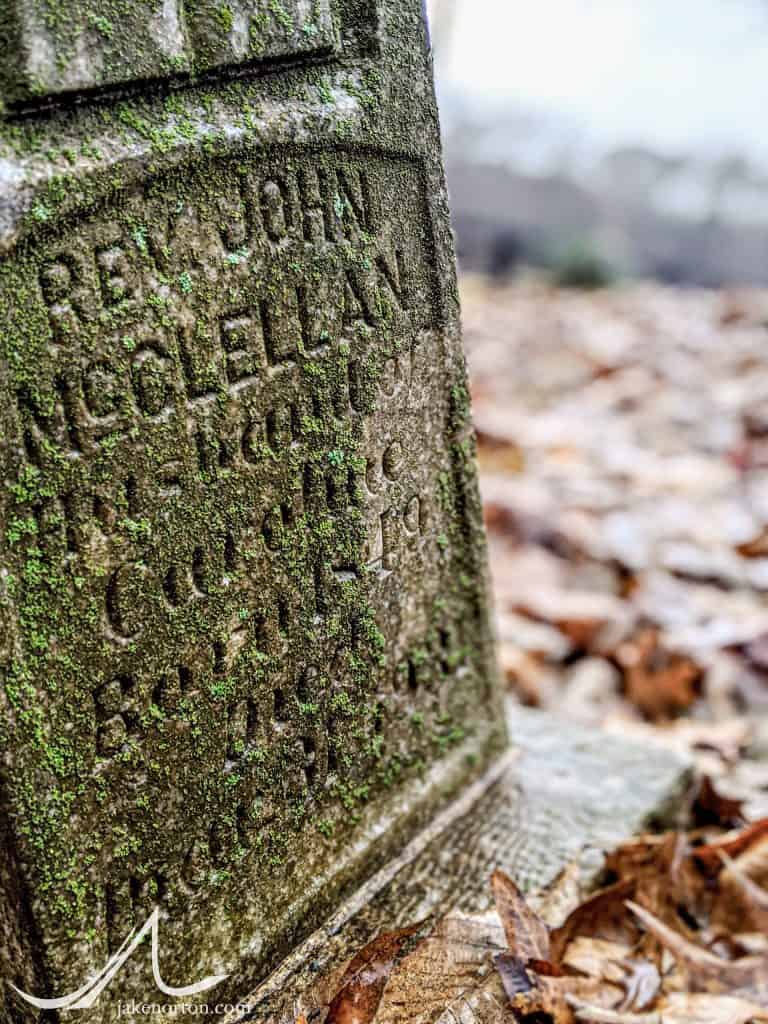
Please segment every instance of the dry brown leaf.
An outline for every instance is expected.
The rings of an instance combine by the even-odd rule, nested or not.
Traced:
[[[734,996],[705,993],[672,993],[664,998],[660,1005],[660,1009],[664,1024],[747,1024],[752,1020],[768,1020],[768,1010],[748,1000]]]
[[[575,971],[587,976],[603,978],[620,985],[625,975],[619,965],[632,954],[632,944],[577,935],[567,946],[563,955],[562,964],[569,974]],[[623,997],[622,991],[619,997]]]
[[[761,837],[757,837],[748,848],[738,855],[737,862],[742,871],[752,880],[764,888],[768,889],[768,833]]]
[[[768,555],[768,529],[763,528],[758,534],[748,541],[740,544],[736,546],[736,550],[742,557],[751,558],[761,558]]]
[[[519,1021],[546,1021],[555,1024],[567,1024],[572,1020],[573,1016],[566,999],[566,991],[567,979],[553,979],[540,975],[529,969],[521,959],[508,953],[501,953],[493,959],[514,1017]]]
[[[531,707],[546,705],[551,699],[553,690],[558,684],[553,672],[538,658],[523,650],[518,646],[502,642],[499,647],[499,662],[505,678],[523,705]]]
[[[585,988],[569,987],[569,993],[588,1003],[597,1003],[605,1008],[636,1012],[651,1009],[661,991],[661,977],[655,964],[648,960],[633,957],[631,945],[600,939],[581,937],[576,938],[567,945],[562,964],[570,972],[577,971],[601,984],[588,995]]]
[[[434,1024],[515,1024],[515,1020],[507,1001],[500,979],[497,974],[491,973],[479,986],[450,1005],[446,1009],[434,1022]],[[410,1018],[403,1018],[403,1024]]]
[[[607,1024],[669,1024],[740,1024],[768,1018],[761,1006],[768,1003],[768,893],[758,882],[768,869],[768,832],[763,821],[698,845],[701,833],[643,836],[622,845],[607,858],[608,867],[620,880],[577,905],[558,928],[550,929],[509,876],[497,869],[490,879],[497,912],[474,916],[453,912],[431,927],[425,924],[382,936],[367,946],[349,963],[330,1007],[325,1024],[573,1024],[574,1019]],[[738,893],[732,926],[724,930],[716,915]],[[569,893],[575,868],[562,874],[561,883]],[[743,930],[751,925],[765,934],[752,935]],[[706,799],[720,800],[713,788]]]
[[[594,1022],[598,1024],[664,1024],[662,1016],[658,1013],[638,1014],[622,1011],[613,1011],[597,1005],[585,1003],[573,999],[568,1001],[574,1010],[576,1018],[581,1021]]]
[[[768,960],[764,957],[747,957],[734,961],[727,961],[696,945],[675,931],[646,909],[628,900],[627,905],[642,923],[687,971],[692,985],[696,988],[707,986],[712,983],[732,989],[745,989],[768,985]]]
[[[547,888],[543,894],[538,894],[536,898],[537,913],[549,928],[561,925],[569,914],[579,906],[588,892],[588,885],[582,877],[582,868],[578,857],[567,865]]]
[[[625,992],[625,998],[621,1010],[640,1012],[648,1010],[654,1005],[660,993],[662,981],[658,968],[654,963],[646,960],[627,958],[620,963],[625,975],[622,982]]]
[[[643,836],[622,845],[606,858],[606,869],[621,880],[632,879],[635,883],[634,899],[659,917],[669,925],[692,934],[680,916],[678,908],[683,905],[693,917],[707,892],[707,880],[691,857],[688,838],[682,833],[671,832],[661,836]]]
[[[330,1005],[326,1024],[370,1024],[375,1018],[386,983],[396,966],[423,929],[423,923],[395,932],[382,934],[367,945],[353,958],[341,980],[339,990]]]
[[[676,716],[690,708],[700,694],[701,669],[690,657],[668,650],[661,641],[660,632],[656,627],[649,627],[640,631],[633,639],[626,641],[617,648],[616,657],[624,672],[625,696],[642,714],[652,721],[665,721]]]
[[[768,839],[768,818],[764,818],[750,825],[736,834],[730,833],[707,844],[696,848],[692,852],[692,858],[710,874],[717,874],[722,868],[722,853],[735,859],[743,856],[755,845]]]
[[[725,868],[719,878],[719,886],[721,895],[720,906],[733,907],[736,914],[740,915],[734,927],[743,928],[745,915],[763,935],[768,935],[768,891],[754,881],[747,873],[741,862],[747,857],[734,861],[725,854],[721,854]],[[723,922],[723,914],[715,914],[718,924]]]
[[[563,985],[567,1000],[576,999],[581,1002],[602,1007],[611,1010],[615,1010],[620,1007],[625,997],[625,993],[621,986],[602,976],[585,976],[576,975],[568,976]]]
[[[605,868],[608,872],[617,876],[620,881],[629,878],[637,880],[648,874],[656,875],[661,865],[667,863],[669,855],[670,834],[658,835],[650,834],[635,837],[621,844],[607,855]]]
[[[527,967],[524,961],[510,953],[505,952],[494,955],[494,965],[501,979],[505,993],[510,1003],[521,997],[527,997],[536,987],[535,976]]]
[[[744,801],[723,796],[716,788],[710,776],[705,774],[700,781],[693,802],[692,811],[694,823],[698,826],[716,826],[726,828],[734,828],[744,823],[743,805]]]
[[[578,936],[584,936],[619,941],[636,936],[637,930],[625,911],[625,900],[635,892],[635,880],[629,879],[617,883],[592,895],[571,913],[563,924],[551,932],[551,960],[558,965],[562,960],[567,946]]]
[[[514,882],[502,870],[495,870],[491,878],[491,886],[497,911],[503,926],[510,953],[526,964],[532,961],[548,962],[550,958],[550,944],[549,931],[544,921],[530,908],[521,892]]]
[[[373,1022],[379,1024],[431,1024],[450,1014],[455,1007],[471,1007],[472,1019],[477,1024],[491,1024],[504,1007],[503,990],[493,968],[493,956],[504,948],[504,933],[495,915],[468,916],[457,912],[447,916],[401,960],[386,982]]]

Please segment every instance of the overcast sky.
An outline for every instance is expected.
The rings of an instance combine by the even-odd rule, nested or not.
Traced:
[[[642,142],[667,150],[741,150],[768,159],[768,0],[455,0],[456,14],[452,43],[442,65],[443,78],[466,95],[506,104],[511,101],[574,118],[599,143]],[[444,5],[452,0],[431,0]]]

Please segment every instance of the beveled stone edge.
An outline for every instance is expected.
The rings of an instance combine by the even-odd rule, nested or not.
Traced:
[[[541,765],[531,761],[531,744],[536,745],[540,730],[559,742],[560,730],[567,722],[550,713],[519,708],[507,696],[505,706],[508,729],[514,739],[523,730],[521,746],[508,749],[410,841],[403,850],[344,901],[334,914],[293,950],[263,982],[237,1002],[239,1008],[220,1019],[220,1024],[246,1024],[249,1020],[285,1024],[285,1013],[273,1013],[287,990],[297,1000],[323,986],[343,967],[345,960],[379,932],[414,922],[397,918],[398,885],[402,876],[408,889],[407,877],[422,857],[435,858],[429,847],[442,837],[447,841],[450,832],[498,787],[519,807],[524,819],[526,808],[545,800],[550,780],[541,780]],[[556,863],[548,865],[533,888],[521,878],[524,889],[542,895],[568,864],[578,865],[584,886],[598,884],[606,852],[625,838],[645,832],[680,826],[693,776],[692,761],[663,747],[659,752],[659,782],[646,794],[645,801],[629,810],[618,832],[612,828],[606,837],[604,823],[595,822],[595,832],[579,832],[578,853],[557,848]],[[617,740],[598,729],[574,726],[573,749],[585,751],[584,775],[590,777],[589,758],[602,757],[603,739]],[[376,911],[359,934],[354,931],[354,921],[383,897],[391,885],[396,903],[383,913]],[[633,739],[626,742],[632,756],[653,756],[656,746]],[[509,852],[498,846],[499,854],[490,856],[487,866],[489,873],[496,865],[511,871]],[[421,903],[420,918],[428,917],[442,905],[437,885],[437,898]],[[481,898],[475,908],[479,913],[490,905],[490,891],[487,899]],[[607,746],[606,766],[621,755]],[[434,872],[444,876],[445,867],[432,860]],[[346,950],[342,933],[346,928],[352,945]],[[585,807],[596,801],[594,792],[585,795]],[[328,957],[321,955],[336,942],[336,948]],[[491,834],[491,821],[481,827]],[[532,821],[532,835],[536,837],[536,826]],[[631,756],[625,767],[631,769]],[[576,774],[582,776],[577,763]],[[376,930],[370,930],[372,920]]]
[[[296,948],[289,955],[252,993],[240,1001],[241,1005],[247,1005],[246,1014],[268,1000],[274,994],[284,989],[293,975],[324,946],[330,936],[338,932],[406,867],[418,858],[433,840],[458,820],[467,815],[482,796],[503,778],[520,757],[521,750],[511,747],[502,753],[491,765],[482,776],[469,784],[463,792],[446,807],[407,844],[403,850],[357,889],[327,920]],[[242,1011],[236,1011],[222,1018],[221,1024],[235,1024],[248,1019],[242,1016]]]

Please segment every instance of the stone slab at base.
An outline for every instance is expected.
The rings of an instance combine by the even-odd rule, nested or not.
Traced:
[[[548,887],[566,865],[578,859],[588,876],[600,870],[603,854],[622,840],[645,829],[671,824],[679,810],[690,780],[690,765],[673,753],[582,728],[564,719],[508,705],[509,730],[517,745],[391,863],[370,880],[243,1002],[251,1009],[227,1018],[225,1024],[253,1021],[275,1024],[293,1024],[301,996],[378,934],[453,908],[471,912],[487,910],[491,902],[489,877],[494,867],[505,869],[527,892]]]

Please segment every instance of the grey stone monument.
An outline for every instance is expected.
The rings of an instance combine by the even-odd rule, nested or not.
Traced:
[[[253,985],[491,761],[504,744],[487,618],[483,538],[458,319],[454,268],[422,0],[8,0],[0,13],[0,381],[1,385],[0,766],[0,931],[3,1021],[38,1019],[7,982],[36,997],[59,998],[84,986],[159,907],[159,967],[166,986],[184,987],[212,974],[229,975],[204,1001],[232,999]],[[120,969],[92,1009],[60,1018],[112,1023],[118,1000],[159,1001],[146,942]]]

